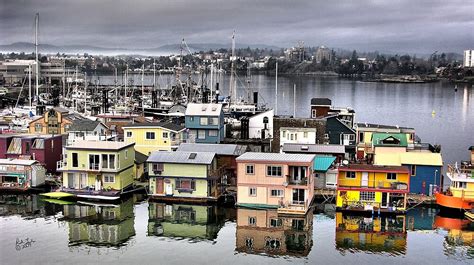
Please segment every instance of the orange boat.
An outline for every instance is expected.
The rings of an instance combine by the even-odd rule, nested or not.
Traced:
[[[445,193],[436,193],[436,201],[438,205],[449,209],[466,210],[470,210],[474,208],[474,168],[472,162],[462,162],[460,169],[457,164],[453,165],[448,165],[447,177],[449,178],[451,183],[449,188]]]

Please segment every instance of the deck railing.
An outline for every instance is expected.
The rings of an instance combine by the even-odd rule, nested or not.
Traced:
[[[288,184],[293,185],[307,185],[308,183],[308,178],[304,177],[300,179],[296,179],[292,176],[291,175],[287,175],[287,180]]]
[[[360,184],[356,186],[352,185],[345,185],[344,182],[338,184],[338,187],[345,188],[353,189],[368,188],[388,189],[393,190],[401,190],[405,191],[408,190],[408,184],[403,182],[393,181],[376,181],[370,180],[366,182],[361,182]]]

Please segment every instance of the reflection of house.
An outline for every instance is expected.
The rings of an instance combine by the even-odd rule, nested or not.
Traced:
[[[220,194],[218,186],[220,180],[217,168],[216,154],[211,152],[192,152],[174,151],[164,152],[157,151],[151,153],[147,161],[148,165],[150,181],[149,192],[153,197],[164,199],[182,199],[205,200],[216,200]]]
[[[40,200],[39,196],[35,194],[0,194],[0,216],[14,216],[14,215],[28,218],[41,217],[56,215],[58,212],[62,211],[62,206],[53,204],[48,204],[43,202],[43,200]]]
[[[127,125],[122,127],[124,131],[124,141],[127,143],[135,142],[135,150],[148,156],[153,151],[169,151],[176,150],[179,144],[186,141],[185,128],[170,122],[160,122],[158,123],[140,123]]]
[[[159,236],[173,238],[186,238],[196,240],[214,240],[225,221],[223,215],[219,213],[219,209],[215,206],[194,205],[174,204],[173,205],[161,203],[149,202],[148,236]]]
[[[276,210],[260,210],[237,208],[237,215],[236,246],[236,251],[251,254],[284,255],[293,256],[307,256],[312,248],[312,228],[313,216],[312,212],[300,217],[283,217],[279,216]]]
[[[133,200],[129,199],[119,205],[109,206],[90,204],[64,205],[63,215],[62,219],[67,221],[69,229],[69,241],[70,245],[86,244],[91,245],[120,246],[135,235],[133,207]]]
[[[305,214],[308,210],[312,201],[314,192],[314,180],[313,169],[315,156],[306,154],[292,154],[248,152],[237,158],[237,205],[245,207],[256,207],[277,208],[279,212],[283,213],[300,214]]]
[[[247,151],[247,146],[243,145],[229,144],[201,144],[187,143],[183,143],[179,146],[177,151],[192,152],[211,152],[216,154],[217,169],[221,171],[221,176],[219,177],[224,177],[226,179],[222,179],[222,183],[228,184],[234,186],[236,185],[237,166],[236,162],[236,158],[241,155]]]
[[[345,166],[338,167],[337,194],[336,205],[338,210],[359,211],[376,211],[394,213],[404,213],[406,209],[406,203],[410,180],[409,175],[409,170],[403,166],[378,166],[363,164],[352,164]]]
[[[15,190],[27,190],[31,188],[38,187],[44,185],[45,181],[45,168],[39,164],[39,162],[35,160],[13,159],[0,159],[0,189]]]
[[[393,255],[405,255],[407,247],[407,238],[405,216],[368,218],[361,216],[349,216],[339,212],[336,215],[336,248],[343,253],[348,252],[359,251],[371,253],[377,252],[386,253]]]
[[[132,186],[134,175],[133,175],[135,156],[134,144],[128,144],[121,142],[97,141],[76,141],[75,143],[64,148],[66,153],[64,159],[58,162],[58,170],[63,173],[63,190],[75,194],[79,197],[87,198],[106,199],[118,199],[122,191]]]
[[[0,135],[0,158],[23,159],[29,159],[36,160],[45,167],[48,172],[52,173],[56,172],[56,161],[60,160],[62,153],[62,135],[25,135],[21,134],[11,135],[6,134],[4,135]]]

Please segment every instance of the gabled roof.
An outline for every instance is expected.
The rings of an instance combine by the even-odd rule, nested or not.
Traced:
[[[202,164],[207,165],[211,164],[216,154],[212,152],[195,152],[173,151],[153,151],[147,160],[147,162],[163,163],[186,164]]]
[[[170,130],[171,131],[177,132],[181,131],[185,129],[185,127],[176,124],[171,122],[156,122],[152,123],[136,123],[128,125],[122,127],[123,129],[130,128],[157,128],[159,127]]]
[[[108,128],[99,121],[95,121],[87,119],[81,119],[79,120],[74,120],[70,126],[68,130],[68,131],[72,132],[81,131],[92,131],[97,128],[98,125],[101,124],[105,127]]]
[[[232,144],[220,144],[188,143],[181,143],[177,150],[177,151],[192,152],[212,152],[218,155],[239,156],[246,152],[247,146]]]
[[[314,170],[316,171],[325,172],[329,169],[336,158],[332,156],[316,156],[314,163]]]
[[[345,146],[343,145],[327,144],[304,144],[284,143],[282,151],[285,153],[298,153],[321,154],[344,154],[345,152]]]
[[[189,103],[187,106],[185,114],[187,116],[194,116],[198,115],[207,116],[218,116],[221,114],[222,108],[222,104],[217,104],[211,103],[207,104],[199,103]]]
[[[287,163],[285,162],[309,163],[313,161],[316,155],[306,154],[294,154],[272,153],[250,152],[247,152],[237,158],[236,161],[244,161],[267,162],[280,162]]]
[[[331,106],[332,102],[331,99],[327,98],[312,98],[311,101],[311,105],[326,106]]]
[[[407,147],[408,145],[406,137],[407,137],[406,134],[400,133],[376,133],[372,134],[372,144],[375,146],[383,146],[402,147]]]

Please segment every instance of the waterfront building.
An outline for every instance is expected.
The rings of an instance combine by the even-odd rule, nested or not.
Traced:
[[[371,211],[383,213],[404,213],[406,209],[407,193],[409,192],[410,180],[408,167],[402,166],[379,166],[364,164],[341,165],[338,170],[336,206],[338,210],[345,211],[353,211],[358,212]]]
[[[65,154],[62,160],[57,163],[58,171],[62,172],[63,182],[62,190],[73,194],[81,198],[86,198],[109,200],[119,199],[122,192],[132,187],[134,176],[134,166],[135,156],[134,143],[129,144],[122,142],[96,141],[77,141],[71,145],[65,147]]]
[[[32,120],[29,124],[29,133],[34,134],[67,134],[70,127],[73,123],[77,121],[86,119],[86,118],[77,114],[71,113],[70,114],[69,110],[61,107],[55,107],[50,109],[44,113],[39,117]]]
[[[3,78],[6,84],[21,83],[25,77],[28,77],[28,70],[30,67],[31,71],[32,79],[35,80],[36,78],[36,60],[6,60],[1,62],[0,63],[0,73],[2,73]]]
[[[48,173],[56,173],[56,161],[60,160],[63,152],[63,137],[60,135],[42,135],[20,134],[0,134],[0,159],[25,159],[36,160],[45,168]]]
[[[267,111],[256,114],[248,118],[248,137],[242,137],[249,139],[265,139],[272,138],[273,132],[273,124],[274,110],[272,109]]]
[[[97,121],[86,119],[75,120],[68,128],[67,131],[68,135],[67,140],[67,145],[70,145],[77,141],[85,140],[90,141],[108,141],[115,140],[116,135],[112,134],[108,134],[108,127],[100,121]]]
[[[35,188],[41,186],[45,184],[45,168],[41,166],[39,162],[35,160],[17,159],[0,159],[0,190],[18,190],[25,191],[31,188]]]
[[[466,67],[474,67],[474,50],[464,50],[463,62],[463,66]]]
[[[336,232],[335,241],[336,249],[343,253],[347,253],[355,251],[360,251],[374,253],[388,253],[391,255],[402,255],[406,254],[407,248],[407,243],[406,220],[405,216],[386,216],[369,218],[362,216],[352,216],[337,212],[336,215]]]
[[[419,194],[432,195],[435,187],[439,187],[442,180],[441,170],[443,165],[442,157],[440,153],[422,152],[411,152],[393,153],[388,152],[384,153],[379,153],[375,155],[374,165],[397,166],[404,166],[408,168],[410,172],[410,193],[415,193]]]
[[[185,116],[185,126],[189,131],[189,135],[190,139],[194,139],[195,143],[219,143],[223,141],[225,133],[224,128],[224,115],[222,107],[222,104],[207,104],[189,103],[187,106]]]
[[[237,158],[237,205],[242,207],[273,208],[278,209],[278,212],[284,214],[305,214],[310,207],[313,199],[314,191],[314,178],[313,169],[315,156],[306,154],[291,154],[247,152]]]
[[[236,186],[237,167],[236,158],[241,155],[248,151],[248,147],[244,145],[228,144],[209,144],[187,143],[183,143],[178,147],[177,151],[188,152],[210,152],[216,154],[216,161],[217,167],[216,171],[221,179],[221,184],[223,185]]]
[[[69,244],[74,246],[81,245],[117,247],[122,245],[135,235],[134,220],[135,216],[133,211],[134,201],[133,197],[117,205],[96,203],[84,203],[63,205],[63,217],[59,220],[66,221],[68,229]]]
[[[259,209],[237,208],[236,246],[235,251],[242,253],[255,254],[278,255],[297,257],[306,257],[311,250],[313,243],[312,233],[313,217],[312,210],[305,215],[299,216],[282,216],[278,214],[277,210],[271,209]]]
[[[352,108],[346,107],[336,107],[332,106],[332,101],[328,98],[312,98],[310,105],[311,110],[310,112],[313,119],[324,117],[330,117],[335,116],[342,122],[349,127],[352,128],[354,127],[355,116],[355,112]]]
[[[215,206],[205,205],[169,204],[155,202],[149,202],[148,210],[149,214],[147,234],[149,236],[165,237],[172,239],[176,238],[180,240],[185,239],[190,239],[194,241],[207,241],[211,242],[217,238],[218,233],[223,226],[226,220],[224,211],[233,211],[230,209],[219,208]]]
[[[215,201],[221,193],[219,186],[220,180],[217,169],[216,153],[211,152],[157,151],[151,153],[147,161],[149,172],[149,193],[153,198],[175,200],[183,201],[187,200],[194,201]]]
[[[129,143],[135,143],[135,150],[145,155],[149,156],[154,151],[175,151],[181,143],[187,141],[186,129],[182,126],[169,122],[159,122],[157,123],[139,123],[127,125],[122,127],[124,134],[124,142]]]
[[[124,112],[123,111],[117,112],[108,113],[104,113],[96,115],[97,118],[109,128],[110,133],[116,135],[119,141],[124,139],[123,131],[123,127],[132,124],[145,123],[149,123],[148,119],[142,116],[137,114]]]
[[[324,144],[330,141],[325,137],[326,123],[325,119],[297,118],[289,117],[275,116],[273,119],[273,137],[271,145],[271,151],[276,153],[281,152],[285,142],[290,143],[301,143],[298,141],[303,141],[315,144]],[[291,135],[293,135],[293,140],[291,140]],[[295,134],[297,138],[295,141]]]
[[[284,153],[303,154],[313,154],[321,156],[332,156],[336,158],[336,163],[340,163],[345,157],[345,148],[343,145],[329,144],[299,144],[285,143],[282,150]]]
[[[334,190],[337,186],[337,179],[338,171],[335,162],[336,158],[331,156],[316,156],[314,165],[315,177],[315,189],[330,189]]]

